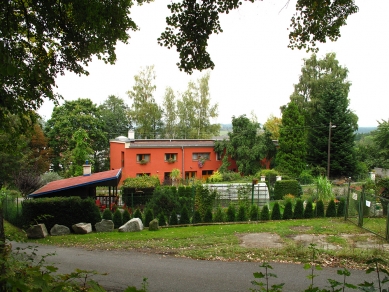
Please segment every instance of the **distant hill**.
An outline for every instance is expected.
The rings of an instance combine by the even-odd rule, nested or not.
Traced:
[[[357,133],[364,134],[368,133],[377,129],[377,127],[359,127],[357,131]]]

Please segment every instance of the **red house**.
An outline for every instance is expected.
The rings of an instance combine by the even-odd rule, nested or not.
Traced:
[[[122,168],[122,178],[121,182],[128,177],[133,177],[141,175],[157,175],[161,181],[170,180],[170,174],[173,169],[179,169],[181,173],[182,178],[186,179],[195,178],[204,180],[222,165],[221,157],[214,150],[214,140],[204,140],[198,139],[194,140],[182,139],[136,139],[136,141],[130,133],[129,137],[120,136],[110,141],[110,165],[111,169]],[[231,169],[236,168],[235,162],[231,161]]]

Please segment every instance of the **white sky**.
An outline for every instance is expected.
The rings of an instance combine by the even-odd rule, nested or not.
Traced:
[[[280,117],[279,107],[287,103],[300,74],[304,59],[311,55],[301,51],[288,49],[288,27],[295,8],[295,0],[291,0],[289,6],[282,10],[287,0],[275,1],[265,0],[253,3],[245,2],[241,8],[227,15],[221,15],[221,25],[224,32],[211,37],[209,43],[209,51],[216,67],[210,74],[210,93],[212,103],[218,103],[219,111],[218,123],[231,123],[232,116],[249,115],[252,110],[262,125],[271,114]],[[117,47],[117,61],[115,65],[107,65],[96,59],[87,67],[90,75],[81,77],[69,72],[57,78],[58,92],[67,100],[74,100],[78,98],[89,98],[99,105],[110,95],[119,96],[129,103],[126,93],[134,84],[134,76],[147,66],[155,65],[157,90],[154,97],[161,106],[166,87],[171,86],[175,92],[184,92],[189,81],[195,81],[205,73],[196,71],[192,76],[178,70],[178,54],[174,48],[170,50],[157,44],[157,40],[166,25],[165,19],[169,12],[166,6],[169,0],[157,0],[156,2],[131,9],[131,16],[141,29],[136,32],[130,32],[131,38],[128,45],[119,43]],[[349,68],[349,79],[352,83],[349,96],[351,109],[359,116],[359,127],[378,126],[377,120],[388,120],[389,88],[385,82],[389,82],[389,66],[388,41],[389,31],[389,0],[355,0],[360,10],[349,18],[347,26],[341,28],[342,37],[336,42],[320,45],[319,58],[330,52],[335,52],[341,65]],[[39,112],[45,119],[50,119],[53,106],[51,102],[45,102]]]

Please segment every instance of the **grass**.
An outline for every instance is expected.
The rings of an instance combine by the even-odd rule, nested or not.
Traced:
[[[371,238],[380,239],[372,234],[366,235],[366,231],[349,222],[336,218],[324,218],[322,219],[275,221],[237,224],[225,224],[179,227],[169,227],[154,231],[143,230],[142,232],[126,233],[113,232],[103,233],[93,233],[82,235],[71,234],[64,236],[51,236],[38,240],[29,240],[29,242],[40,244],[47,244],[64,247],[77,247],[92,250],[139,250],[145,252],[173,255],[179,257],[207,260],[238,261],[268,261],[297,262],[297,263],[309,261],[310,253],[307,246],[290,238],[300,234],[327,235],[327,243],[338,245],[341,249],[333,250],[324,248],[319,250],[319,259],[323,265],[343,266],[350,268],[365,268],[364,263],[372,257],[378,255],[385,260],[389,260],[389,252],[383,248],[383,241],[370,248],[356,248],[354,243],[343,238],[339,234],[351,234],[350,238],[362,242],[370,242]],[[265,232],[279,234],[284,246],[280,248],[246,248],[241,246],[239,236],[250,233],[262,233]],[[12,236],[20,238],[26,236],[6,222],[6,234],[12,233]]]

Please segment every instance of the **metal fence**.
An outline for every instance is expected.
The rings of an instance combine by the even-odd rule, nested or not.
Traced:
[[[357,190],[349,187],[346,208],[345,219],[350,221],[359,226],[389,241],[388,224],[389,223],[388,216],[388,208],[389,200],[387,199],[362,190]]]

